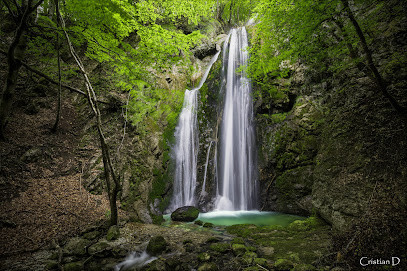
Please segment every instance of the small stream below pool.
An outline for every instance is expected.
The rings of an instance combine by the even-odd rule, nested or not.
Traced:
[[[214,212],[200,213],[196,221],[199,220],[205,223],[212,223],[215,227],[204,227],[197,225],[193,222],[177,222],[173,223],[169,213],[163,216],[165,220],[162,226],[173,227],[181,227],[188,231],[207,231],[212,232],[222,238],[229,239],[233,238],[226,232],[224,227],[239,224],[253,224],[259,226],[271,226],[276,225],[283,226],[287,226],[295,220],[303,220],[307,218],[299,216],[275,212],[247,211],[212,211]],[[141,267],[153,261],[158,258],[151,256],[144,251],[142,252],[133,252],[123,261],[117,264],[114,268],[115,271],[121,271],[130,269],[136,267]]]

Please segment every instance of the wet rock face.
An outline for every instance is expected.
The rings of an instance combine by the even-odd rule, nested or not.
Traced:
[[[314,176],[315,158],[318,153],[320,128],[323,121],[323,107],[310,96],[305,96],[297,99],[295,103],[289,112],[280,112],[269,115],[263,114],[257,114],[257,131],[260,144],[259,146],[260,160],[260,183],[263,188],[261,190],[261,199],[263,210],[273,210],[300,215],[307,215],[311,213],[312,209],[311,198]]]
[[[171,214],[171,218],[173,221],[190,222],[191,222],[198,218],[199,212],[199,211],[196,207],[190,206],[185,206],[177,209]]]

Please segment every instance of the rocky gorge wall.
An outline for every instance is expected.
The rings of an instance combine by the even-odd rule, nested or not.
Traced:
[[[300,65],[291,65],[289,75],[285,78],[274,78],[273,83],[280,91],[280,96],[268,95],[268,89],[257,88],[260,94],[256,101],[257,121],[257,131],[259,143],[261,195],[262,210],[273,210],[303,215],[318,214],[337,229],[344,230],[368,217],[380,217],[380,220],[392,219],[390,214],[400,214],[405,212],[406,204],[405,194],[407,173],[406,122],[392,107],[371,81],[356,69],[351,68],[339,74],[319,72]],[[388,88],[400,104],[406,106],[407,102],[405,95],[406,83],[406,69],[402,59],[395,62],[392,56],[406,49],[405,34],[399,27],[402,22],[393,22],[381,25],[384,34],[374,44],[375,59],[384,75],[386,81],[391,83]]]
[[[131,124],[130,115],[126,125],[124,121],[125,110],[120,108],[127,103],[128,95],[112,90],[108,97],[117,104],[117,108],[104,108],[102,113],[109,142],[116,147],[120,145],[120,155],[118,149],[112,149],[113,154],[119,155],[117,169],[120,175],[122,183],[122,190],[120,194],[121,208],[129,211],[133,214],[131,220],[148,223],[152,223],[163,214],[172,197],[173,174],[172,155],[171,148],[174,143],[174,131],[177,119],[173,124],[163,120],[156,122],[151,121],[144,132]],[[175,65],[163,73],[152,72],[155,82],[155,88],[183,92],[186,88],[190,89],[197,85],[202,77],[211,58],[220,48],[221,44],[225,37],[222,26],[215,19],[197,26],[205,36],[201,44],[194,48],[190,60],[191,66]],[[95,144],[97,135],[91,119],[82,131],[82,145],[87,153],[83,166],[84,187],[96,194],[103,193],[103,163],[101,153]],[[200,93],[200,105],[203,111],[207,111],[211,114],[211,103],[214,93],[208,90],[208,84],[210,89],[217,89],[211,85],[215,83],[216,74],[212,72]],[[100,66],[91,72],[97,73],[96,79],[102,84],[109,84],[103,79],[107,71],[104,67]],[[210,137],[205,131],[206,117],[201,116],[200,125],[202,135]],[[201,135],[200,140],[200,150],[206,150],[207,142]],[[87,103],[77,105],[80,111],[87,111]],[[199,151],[199,160],[206,156],[206,151]],[[202,165],[199,169],[199,177],[203,176],[203,170]],[[219,60],[214,66],[215,70],[219,71]],[[124,126],[126,126],[126,136],[122,139]],[[184,29],[189,32],[192,29]],[[183,100],[179,100],[180,106]]]

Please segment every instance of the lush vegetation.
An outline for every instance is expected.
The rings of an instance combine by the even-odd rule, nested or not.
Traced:
[[[138,0],[24,0],[20,1],[0,0],[0,45],[0,52],[4,60],[4,84],[0,100],[0,141],[12,136],[6,129],[12,120],[13,104],[22,71],[26,71],[58,86],[59,92],[53,133],[57,133],[61,109],[61,90],[65,89],[78,94],[88,101],[89,110],[82,117],[98,121],[96,130],[103,156],[103,174],[109,195],[111,224],[117,224],[116,199],[122,191],[123,177],[119,169],[123,166],[120,153],[127,126],[134,134],[133,142],[157,134],[161,140],[155,149],[141,144],[142,153],[133,164],[129,196],[134,201],[142,196],[138,189],[148,170],[155,179],[150,188],[148,201],[162,200],[154,207],[163,210],[168,202],[170,144],[182,105],[184,88],[194,84],[189,78],[196,72],[197,58],[193,51],[210,39],[204,29],[217,24],[226,33],[230,27],[251,23],[247,26],[250,38],[250,64],[238,69],[247,71],[254,85],[256,102],[260,105],[257,117],[272,127],[281,127],[275,134],[273,149],[263,150],[276,157],[272,170],[282,176],[270,178],[270,184],[286,191],[286,200],[292,202],[298,193],[287,180],[300,174],[308,181],[306,173],[317,163],[317,137],[324,123],[323,114],[331,114],[329,109],[321,113],[309,100],[300,98],[303,93],[293,91],[293,74],[300,74],[315,84],[333,84],[331,79],[347,73],[341,78],[366,79],[369,88],[354,88],[358,91],[372,90],[386,101],[390,118],[406,120],[406,105],[401,94],[406,88],[395,74],[407,64],[405,48],[395,48],[404,42],[405,36],[401,36],[391,49],[377,42],[389,38],[394,29],[403,27],[402,21],[407,9],[405,1],[397,0],[317,0]],[[381,232],[372,228],[383,229],[389,237],[396,228],[389,219],[372,220],[373,215],[365,218],[368,229],[351,231],[348,239],[338,235],[334,249],[355,257],[375,247],[374,240],[368,247],[363,239],[381,240]],[[271,234],[265,240],[260,229],[244,229],[236,225],[227,230],[242,236],[253,234],[255,242],[277,242]],[[110,128],[101,116],[112,111],[121,116],[119,129]],[[142,156],[162,159],[158,168],[147,168]],[[212,99],[208,82],[201,90],[202,103]],[[341,92],[345,81],[336,85],[337,89],[328,86],[324,90]],[[301,108],[309,115],[306,119],[298,109],[297,116],[293,118],[293,108]],[[289,121],[299,122],[301,118],[298,131],[292,132]],[[115,140],[106,140],[105,131],[116,132]],[[397,212],[392,220],[398,226],[404,222]],[[380,132],[391,134],[404,128],[388,130],[383,128]],[[309,225],[300,224],[293,226],[314,228],[312,219]],[[298,244],[295,240],[286,244],[290,249]],[[335,130],[338,122],[332,122],[330,129]],[[154,215],[152,220],[160,222],[161,217]],[[304,185],[311,190],[312,185],[304,181]],[[375,138],[371,145],[384,140]],[[378,246],[377,254],[385,250]],[[208,107],[202,111],[212,110]]]
[[[388,91],[388,82],[383,77],[384,70],[380,72],[372,56],[376,52],[372,50],[373,42],[380,34],[380,30],[377,26],[384,22],[391,20],[392,9],[395,17],[403,13],[403,4],[399,1],[349,1],[345,0],[325,1],[301,1],[281,0],[279,1],[260,1],[255,9],[259,22],[253,30],[253,35],[251,51],[252,55],[249,70],[252,77],[262,86],[267,89],[274,89],[273,80],[278,77],[285,78],[292,65],[302,64],[323,74],[327,77],[354,68],[358,68],[360,72],[371,79],[386,98],[396,110],[405,115],[406,111]],[[406,58],[394,51],[390,57],[406,64]],[[277,96],[276,91],[270,91],[270,95]],[[284,88],[279,91],[284,93]]]

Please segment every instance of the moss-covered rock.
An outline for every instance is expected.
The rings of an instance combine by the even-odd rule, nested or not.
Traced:
[[[268,267],[269,263],[267,259],[263,258],[255,258],[253,261],[254,264],[263,266],[264,267]]]
[[[83,263],[81,262],[71,262],[73,263],[68,263],[63,266],[65,271],[82,271],[83,269]]]
[[[166,270],[166,266],[164,261],[159,259],[150,263],[146,266],[141,269],[141,270],[146,271],[164,271]],[[134,270],[138,270],[140,268],[138,268]]]
[[[252,264],[255,258],[257,258],[257,254],[255,252],[247,251],[247,253],[246,251],[242,257],[241,256],[241,261],[246,264]]]
[[[210,249],[217,252],[223,253],[229,251],[230,249],[231,248],[229,243],[226,243],[220,242],[218,243],[214,243],[210,245]]]
[[[290,270],[293,268],[294,268],[294,266],[293,262],[287,259],[278,259],[274,264],[275,270],[283,271]]]
[[[95,244],[94,244],[88,248],[89,255],[90,254],[99,257],[104,257],[110,254],[111,250],[112,249],[110,244],[106,241],[102,240]]]
[[[214,224],[212,223],[207,222],[203,224],[203,227],[208,228],[213,228],[214,226]]]
[[[316,270],[315,266],[314,266],[310,264],[299,264],[295,266],[293,270],[296,271],[312,271]],[[331,270],[333,270],[332,268]]]
[[[167,250],[168,246],[168,244],[164,238],[165,237],[159,236],[154,236],[156,237],[151,238],[146,249],[149,254],[155,256],[160,254]]]
[[[83,238],[84,238],[88,240],[92,240],[97,238],[100,234],[100,232],[96,230],[95,231],[91,231],[83,234]]]
[[[232,249],[233,253],[237,256],[239,255],[243,255],[247,250],[246,246],[242,244],[232,244]]]
[[[211,258],[210,254],[206,252],[205,252],[198,254],[198,259],[202,262],[209,261]]]
[[[217,271],[218,269],[217,265],[215,263],[209,262],[211,263],[204,263],[198,267],[198,271]]]
[[[185,206],[177,209],[171,214],[171,218],[173,221],[190,222],[194,221],[199,215],[199,209],[195,208],[197,207],[189,206]]]
[[[265,257],[270,258],[274,255],[274,251],[275,251],[273,247],[269,247],[265,246],[266,247],[261,247],[259,250],[260,254]]]
[[[106,238],[109,241],[115,240],[119,238],[120,234],[120,230],[118,226],[116,225],[114,225],[110,227],[107,233]]]
[[[64,254],[69,255],[85,255],[86,253],[86,248],[90,243],[90,241],[82,238],[76,237],[72,238],[71,238],[64,247]]]
[[[325,223],[320,219],[316,217],[310,217],[305,220],[297,220],[292,222],[288,227],[289,230],[294,231],[307,231],[317,227],[325,225]]]

